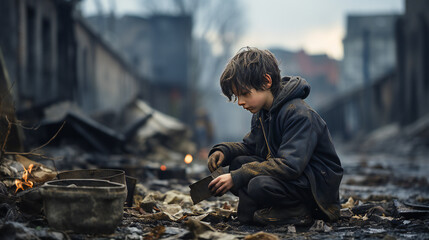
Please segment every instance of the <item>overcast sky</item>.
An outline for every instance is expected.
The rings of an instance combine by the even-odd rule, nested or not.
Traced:
[[[280,47],[292,50],[303,49],[310,53],[325,53],[337,59],[341,59],[343,55],[342,42],[345,32],[346,18],[347,14],[364,14],[395,13],[400,14],[404,12],[404,0],[303,0],[299,1],[295,0],[241,0],[245,21],[245,32],[243,36],[237,44],[237,48],[244,46],[253,46],[261,48]],[[114,1],[116,12],[119,14],[132,13],[142,13],[141,4],[138,0],[100,0],[106,11],[112,6],[112,2]],[[96,13],[96,8],[93,0],[85,0],[82,5],[82,9],[85,15],[90,15]],[[228,0],[224,0],[226,5]]]

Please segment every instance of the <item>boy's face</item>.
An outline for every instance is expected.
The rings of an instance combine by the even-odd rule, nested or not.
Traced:
[[[271,78],[268,74],[267,76],[267,82],[265,85],[265,89],[267,90],[257,90],[253,88],[249,89],[251,91],[238,93],[236,89],[233,90],[235,96],[237,96],[237,101],[238,105],[249,111],[253,114],[259,112],[263,107],[266,111],[270,109],[273,101],[273,96],[270,90],[271,84]]]
[[[237,97],[237,101],[238,105],[242,107],[246,110],[247,110],[253,114],[258,112],[259,111],[263,108],[267,109],[268,111],[271,106],[267,106],[268,98],[269,100],[269,95],[271,94],[270,90],[264,90],[262,91],[256,90],[252,88],[249,92],[236,95]]]

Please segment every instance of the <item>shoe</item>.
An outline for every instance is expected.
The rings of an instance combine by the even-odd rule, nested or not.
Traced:
[[[305,207],[305,205],[301,205],[292,208],[278,207],[274,207],[257,210],[254,214],[253,221],[259,224],[264,225],[274,224],[275,225],[285,225],[292,224],[298,226],[308,226],[312,224],[313,220],[310,210]]]

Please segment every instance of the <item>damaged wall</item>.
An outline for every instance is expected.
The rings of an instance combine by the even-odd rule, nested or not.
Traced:
[[[138,93],[138,75],[131,66],[128,65],[122,58],[97,36],[83,20],[77,19],[74,26],[77,42],[77,51],[78,67],[77,69],[78,79],[76,99],[80,106],[86,111],[116,109],[122,107],[136,97]]]
[[[403,100],[399,102],[401,111],[399,119],[402,124],[408,124],[429,113],[429,58],[429,2],[424,0],[406,0],[406,10],[405,14],[401,19],[397,27],[397,57],[399,63],[397,67],[398,73],[398,78],[402,80],[398,84],[398,92],[397,96]]]
[[[428,68],[429,60],[429,2],[424,0],[406,0],[406,13],[400,17],[395,29],[396,39],[396,68],[385,75],[375,79],[368,85],[342,95],[318,111],[327,122],[332,134],[344,139],[349,139],[366,133],[391,123],[399,123],[403,126],[411,124],[429,113],[429,72]]]
[[[2,4],[0,20],[0,48],[5,49],[5,61],[10,73],[10,80],[15,85],[14,92],[17,111],[29,110],[33,112],[38,108],[42,108],[53,103],[66,100],[76,101],[87,113],[100,110],[115,109],[126,104],[136,97],[139,91],[138,84],[140,77],[127,62],[87,26],[75,10],[77,1],[67,1],[41,0],[37,1],[11,0],[4,0]]]

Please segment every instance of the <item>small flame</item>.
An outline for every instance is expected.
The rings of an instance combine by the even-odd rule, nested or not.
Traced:
[[[15,193],[20,189],[24,190],[24,185],[30,188],[32,188],[34,184],[33,183],[32,181],[27,181],[28,179],[28,174],[31,174],[31,172],[34,166],[33,164],[30,164],[28,170],[24,167],[24,172],[22,178],[24,181],[17,179],[15,181],[16,189]]]
[[[184,161],[186,164],[190,164],[193,160],[193,158],[191,154],[187,154],[184,159]]]
[[[161,165],[160,169],[162,170],[160,171],[166,171],[167,167],[165,165]]]

